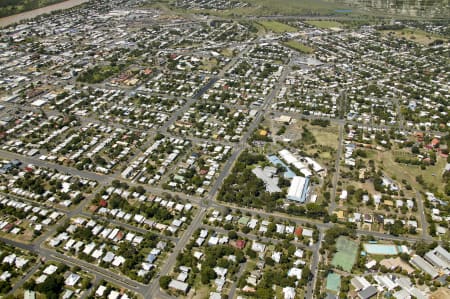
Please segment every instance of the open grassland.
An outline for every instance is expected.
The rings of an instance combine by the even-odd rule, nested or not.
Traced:
[[[275,21],[259,21],[258,24],[262,25],[267,31],[271,31],[275,33],[293,32],[297,32],[298,31],[297,28],[293,27],[283,23]]]
[[[331,21],[319,20],[315,21],[306,21],[305,23],[316,27],[325,29],[334,28],[342,28],[343,26],[343,24],[339,22],[335,21]]]
[[[339,131],[338,127],[334,125],[331,125],[325,129],[321,127],[317,126],[309,126],[309,128],[313,134],[316,139],[318,144],[331,147],[331,148],[336,149],[338,148],[338,141]]]
[[[403,164],[395,162],[395,157],[391,151],[387,151],[385,152],[378,152],[378,155],[376,159],[377,163],[382,163],[385,172],[390,176],[396,178],[396,180],[401,182],[403,180],[410,182],[414,189],[419,190],[423,190],[422,186],[416,181],[416,177],[420,175],[422,176],[425,183],[430,186],[432,185],[436,187],[439,192],[443,192],[445,187],[442,177],[443,170],[446,164],[446,159],[438,157],[435,165],[428,165],[425,169],[421,169],[420,166],[410,165]]]
[[[260,36],[264,35],[266,34],[266,30],[264,26],[263,27],[260,23],[256,22],[252,22],[253,26],[257,29],[257,35]]]
[[[303,130],[303,126],[306,126],[308,130],[312,133],[316,140],[315,144],[319,144],[325,146],[330,147],[337,150],[338,146],[338,142],[339,128],[337,124],[331,124],[325,128],[316,125],[312,125],[309,121],[302,120],[298,120],[292,127],[292,129],[289,129],[300,134]]]
[[[252,5],[250,6],[255,6],[259,8],[257,12],[261,15],[279,15],[320,14],[329,14],[333,12],[337,9],[342,8],[335,3],[322,0],[279,0],[275,1],[271,0],[245,0]]]
[[[216,58],[206,59],[207,58],[203,59],[202,64],[199,68],[202,70],[211,71],[212,71],[217,68],[218,64],[218,60]]]
[[[446,38],[439,35],[429,33],[419,29],[407,28],[403,28],[405,29],[395,30],[381,30],[381,33],[387,36],[393,36],[397,38],[405,38],[405,39],[414,41],[420,44],[427,45],[433,42],[438,39],[444,39]]]
[[[282,43],[284,45],[292,49],[305,54],[312,54],[314,51],[314,49],[299,42],[294,40],[290,40]]]
[[[174,8],[174,1],[166,0],[160,0],[155,3],[146,3],[145,6],[150,6],[154,7],[158,4],[160,9],[162,2],[164,7],[170,4],[172,10],[181,14],[186,13],[204,13],[224,17],[257,16],[288,15],[328,15],[333,13],[337,9],[343,9],[342,5],[324,0],[279,0],[275,1],[271,0],[240,0],[249,4],[245,7],[223,10],[206,9],[198,10],[194,9],[190,10]]]
[[[221,54],[226,57],[230,57],[229,58],[233,57],[234,53],[233,55],[233,50],[229,48],[225,48],[221,50],[220,53]]]
[[[23,12],[32,10],[47,6],[53,4],[65,1],[67,0],[0,0],[0,17],[4,17],[16,14]]]

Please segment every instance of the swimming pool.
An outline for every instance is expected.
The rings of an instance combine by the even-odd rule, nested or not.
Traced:
[[[381,255],[397,255],[399,252],[397,248],[398,247],[394,245],[380,244],[373,244],[365,243],[364,246],[365,250],[368,254]]]

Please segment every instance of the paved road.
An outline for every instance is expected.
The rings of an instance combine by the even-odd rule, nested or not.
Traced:
[[[287,75],[291,65],[291,60],[285,66],[282,73],[279,78],[275,88],[267,95],[265,99],[263,104],[258,109],[256,116],[252,121],[248,127],[246,132],[243,136],[240,143],[235,148],[220,174],[218,178],[211,189],[209,193],[209,197],[213,199],[216,195],[224,180],[228,175],[234,163],[237,159],[244,148],[246,146],[249,139],[260,123],[264,115],[264,111],[265,111],[269,108],[272,101],[281,89],[281,83],[285,81]],[[250,50],[247,47],[246,51]]]
[[[344,126],[340,123],[339,128],[338,145],[335,164],[335,171],[333,175],[332,186],[333,184],[333,189],[332,189],[329,207],[329,214],[332,214],[333,212],[336,208],[336,194],[338,182],[340,175],[340,161],[342,153],[343,137]]]
[[[97,266],[81,260],[69,257],[65,255],[53,252],[49,250],[46,251],[41,249],[40,251],[41,255],[45,254],[46,259],[58,261],[62,263],[68,264],[71,266],[77,266],[89,273],[93,274],[104,280],[110,281],[119,286],[128,289],[138,293],[142,293],[142,291],[145,287],[145,285],[127,278],[124,276],[105,269],[101,267]]]
[[[304,114],[299,112],[281,111],[271,108],[269,112],[275,116],[286,115],[296,118],[300,119],[304,118],[310,120],[315,119],[329,120],[332,124],[340,124],[344,125],[346,124],[351,125],[357,128],[387,131],[393,129],[397,130],[411,133],[415,132],[421,129],[410,127],[400,128],[399,124],[383,124],[385,125],[377,124],[365,124],[352,120],[333,118],[324,116],[316,115]],[[438,136],[444,136],[446,132],[434,131],[426,131],[430,134]]]
[[[324,230],[320,228],[319,233],[319,241],[312,246],[314,247],[312,251],[313,253],[310,270],[311,270],[312,279],[309,279],[308,281],[306,293],[306,299],[312,299],[314,294],[315,286],[317,281],[318,267],[320,259],[320,247],[321,247],[324,235]]]
[[[269,244],[278,244],[283,242],[285,240],[281,239],[277,239],[263,236],[256,235],[251,233],[245,234],[240,232],[236,232],[237,235],[241,238],[245,238],[250,240],[255,241],[261,242]],[[229,230],[219,227],[215,227],[208,225],[202,225],[201,228],[213,231],[224,235],[228,235]],[[311,247],[304,244],[300,242],[293,240],[289,242],[300,248],[307,250],[315,250],[316,248],[315,246]]]
[[[108,222],[114,224],[115,226],[123,228],[129,231],[138,233],[144,235],[150,232],[156,235],[160,238],[162,239],[169,240],[176,243],[179,241],[179,237],[167,236],[162,234],[154,231],[153,230],[149,230],[133,225],[114,219],[101,216],[97,214],[95,215],[90,214],[92,213],[81,212],[79,215],[94,219],[95,220],[100,220]]]
[[[97,289],[101,281],[101,279],[99,277],[95,276],[93,281],[89,289],[85,290],[82,294],[79,299],[84,299],[88,298],[88,297],[91,293]]]
[[[422,233],[422,237],[426,239],[432,240],[432,238],[429,234],[428,227],[429,226],[425,213],[422,196],[420,193],[421,192],[416,192],[416,196],[418,208],[418,212],[420,216],[421,221]]]
[[[239,269],[237,273],[236,274],[236,278],[232,285],[231,284],[230,290],[228,296],[229,299],[234,299],[237,287],[237,284],[239,280],[243,274],[247,266],[247,261],[246,261],[239,266]]]
[[[205,207],[211,207],[218,208],[225,206],[236,208],[249,213],[255,216],[274,216],[279,219],[292,221],[298,224],[314,224],[322,231],[334,225],[329,223],[322,223],[319,221],[277,213],[268,213],[259,210],[240,207],[236,207],[232,205],[214,202],[212,200],[221,183],[229,171],[224,171],[223,175],[217,180],[214,190],[207,199],[206,204],[201,198],[185,196],[186,199],[191,199],[192,203],[197,204],[204,207],[201,211],[199,211],[191,224],[178,242],[173,252],[169,257],[160,272],[160,275],[167,275],[173,267],[176,261],[176,257],[189,240],[195,230],[201,226],[201,222],[206,212]],[[166,294],[159,291],[159,279],[154,279],[150,286],[146,286],[132,281],[117,274],[96,266],[73,258],[69,258],[63,255],[50,250],[38,246],[47,238],[42,237],[37,244],[24,244],[6,239],[2,238],[4,242],[23,249],[37,253],[47,258],[60,261],[74,265],[78,265],[83,269],[96,275],[96,277],[114,282],[120,286],[128,288],[138,293],[143,294],[146,299],[150,295],[162,298],[171,298]],[[423,239],[420,237],[399,237],[367,231],[357,230],[358,235],[370,235],[387,240],[406,241],[413,242]],[[76,209],[69,212],[70,216],[74,216],[78,214],[89,216],[87,213],[82,212],[82,207],[88,203],[90,199],[85,199]],[[230,170],[232,165],[238,156],[243,147],[240,147],[228,161],[229,166],[225,168]],[[318,257],[313,256],[312,269],[313,271]],[[49,236],[53,234],[56,227],[55,225],[52,230],[44,235]],[[309,284],[308,289],[313,290],[315,282]],[[273,243],[272,240],[267,239],[266,242]],[[133,226],[133,230],[141,230]],[[19,158],[23,161],[22,157],[19,154]],[[60,166],[55,164],[49,166]],[[170,191],[164,190],[170,194]],[[317,250],[312,252],[318,252],[318,248]]]
[[[38,262],[30,269],[27,272],[23,277],[21,277],[19,281],[14,284],[12,288],[8,293],[8,295],[12,295],[13,294],[19,289],[23,286],[23,284],[29,280],[39,268],[41,265],[40,261],[36,261]]]
[[[136,292],[141,293],[145,285],[127,278],[122,275],[113,272],[82,260],[76,259],[71,257],[46,248],[42,246],[37,246],[34,244],[26,244],[11,240],[6,238],[0,237],[0,241],[18,248],[36,253],[47,260],[53,260],[58,261],[71,266],[78,266],[82,269],[89,273],[94,274],[100,278],[110,281],[120,286],[125,288],[130,289]]]
[[[26,165],[31,164],[46,168],[57,170],[58,172],[97,181],[97,182],[106,184],[112,181],[114,179],[109,176],[98,174],[93,172],[85,171],[78,170],[74,168],[46,161],[41,160],[36,157],[30,157],[10,152],[2,150],[0,150],[0,157],[5,158],[10,160],[17,159],[21,161]]]
[[[319,229],[326,230],[338,224],[330,223],[324,223],[319,220],[303,217],[297,216],[293,216],[277,212],[273,212],[269,213],[262,210],[250,208],[242,207],[234,205],[227,203],[215,203],[210,206],[218,209],[222,207],[227,207],[233,209],[237,209],[244,213],[248,213],[254,217],[262,216],[266,218],[273,217],[281,221],[290,221],[299,225],[311,226],[315,226]],[[396,236],[388,234],[364,230],[357,229],[356,232],[358,235],[373,236],[377,238],[382,239],[394,241],[400,241],[415,242],[424,240],[426,241],[430,241],[430,239],[419,236]]]
[[[175,264],[176,258],[181,251],[188,242],[190,238],[195,231],[201,224],[202,220],[206,213],[206,209],[201,209],[197,214],[190,225],[187,230],[183,235],[179,242],[178,242],[170,255],[167,259],[162,267],[159,272],[160,276],[154,279],[149,288],[147,288],[143,294],[145,298],[150,298],[159,292],[159,278],[162,276],[168,275]]]
[[[174,113],[173,112],[171,116],[160,128],[160,130],[165,133],[166,133],[169,127],[184,113],[210,88],[218,79],[218,77],[212,77],[192,98],[187,99],[187,100],[183,106]]]
[[[261,116],[259,115],[251,124],[247,132],[244,136],[239,146],[237,146],[224,166],[218,177],[211,188],[207,198],[200,202],[207,202],[207,206],[209,206],[212,200],[217,193],[223,181],[227,176],[230,171],[232,166],[236,160],[243,148],[243,146],[252,132],[251,127],[256,127],[260,120]],[[206,213],[206,209],[204,206],[196,216],[176,246],[164,265],[159,274],[162,276],[169,274],[176,261],[176,257],[189,240],[193,233],[200,227],[202,219]],[[188,109],[196,99],[200,98],[218,79],[224,75],[226,71],[234,65],[238,60],[248,49],[242,52],[231,60],[224,69],[222,69],[218,76],[213,78],[193,99],[185,104],[178,114],[179,115]],[[159,277],[154,279],[149,289],[144,294],[145,299],[146,297],[152,295],[161,294],[159,287]],[[176,118],[171,119],[162,127],[162,131],[166,131],[170,124],[174,122]]]

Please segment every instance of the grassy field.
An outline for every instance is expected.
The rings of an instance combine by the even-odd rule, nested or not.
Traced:
[[[203,13],[223,17],[234,17],[251,16],[286,15],[328,15],[333,13],[337,9],[347,8],[326,0],[304,0],[300,1],[296,0],[279,0],[275,1],[271,0],[241,0],[250,4],[246,7],[224,10],[203,9],[201,10],[190,10],[175,8],[174,5],[170,5],[172,10],[181,14],[188,13]],[[155,7],[158,5],[161,9],[161,5],[167,8],[169,3],[173,3],[173,1],[165,0],[160,0],[152,4],[146,3],[145,6],[150,7]]]
[[[102,82],[108,78],[118,73],[123,70],[123,66],[121,65],[112,66],[110,65],[99,65],[87,70],[83,73],[78,76],[77,81],[82,82],[93,84]]]
[[[331,160],[333,158],[330,152],[321,152],[319,155],[320,158],[324,160]]]
[[[211,59],[204,58],[202,62],[202,65],[198,68],[202,69],[200,70],[213,71],[216,67],[217,69],[218,61],[216,58],[211,58]]]
[[[225,48],[221,50],[220,53],[221,54],[226,57],[230,57],[230,58],[234,56],[233,51],[233,50],[229,48]]]
[[[275,21],[259,21],[258,24],[262,25],[267,31],[271,31],[275,33],[293,32],[297,32],[299,30],[296,28],[283,23]]]
[[[284,45],[292,49],[305,54],[310,54],[314,53],[314,49],[299,42],[294,40],[290,40],[282,43]]]
[[[339,132],[337,127],[329,127],[325,129],[320,127],[315,126],[311,126],[310,129],[317,140],[317,144],[328,146],[333,147],[331,148],[337,149],[338,145],[338,136]]]
[[[393,36],[397,38],[403,38],[414,41],[420,44],[427,45],[434,41],[438,39],[445,39],[444,37],[434,34],[429,33],[419,29],[405,28],[404,29],[396,30],[381,30],[381,33],[387,36]]]
[[[223,17],[231,17],[260,16],[287,15],[320,16],[330,15],[343,16],[353,16],[361,18],[361,21],[367,21],[367,17],[383,17],[397,15],[407,16],[398,12],[386,10],[370,9],[362,7],[348,6],[341,1],[333,0],[279,0],[275,1],[271,0],[240,0],[249,4],[247,7],[224,10],[204,9],[194,9],[190,10],[177,8],[173,5],[174,0],[157,0],[157,2],[145,2],[143,6],[148,7],[154,7],[167,9],[170,5],[170,10],[181,15],[191,13],[201,13]],[[443,10],[442,17],[446,17],[446,10]]]
[[[4,17],[23,12],[28,11],[47,6],[53,4],[65,1],[67,0],[0,0],[0,17]]]
[[[211,291],[209,287],[208,286],[200,285],[199,286],[199,287],[195,289],[194,297],[197,298],[208,298],[209,294]]]
[[[443,192],[444,187],[444,183],[442,179],[442,172],[446,164],[446,159],[438,157],[435,165],[428,166],[423,171],[419,166],[402,164],[395,162],[395,157],[391,151],[383,152],[384,153],[379,152],[377,159],[379,162],[383,161],[383,167],[387,174],[392,177],[396,177],[396,180],[401,182],[404,179],[409,182],[417,190],[421,190],[422,188],[416,181],[416,176],[421,175],[426,183],[429,185],[431,184],[437,187],[439,191]]]
[[[258,36],[262,36],[266,34],[266,30],[264,26],[263,26],[257,22],[253,22],[253,26],[258,29],[257,34]]]
[[[335,21],[323,21],[319,20],[317,21],[306,21],[305,23],[316,27],[325,29],[334,28],[342,28],[343,26],[343,24]]]
[[[296,0],[279,0],[275,1],[271,0],[246,0],[246,2],[250,3],[252,7],[259,7],[257,12],[261,15],[272,15],[276,14],[283,15],[311,14],[313,13],[324,14],[328,14],[341,7],[335,3],[322,0],[304,0],[300,1]]]

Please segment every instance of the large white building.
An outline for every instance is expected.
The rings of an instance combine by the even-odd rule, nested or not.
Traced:
[[[288,193],[287,198],[294,201],[301,202],[305,202],[308,193],[309,183],[309,178],[302,177],[300,176],[295,176],[292,180]]]

